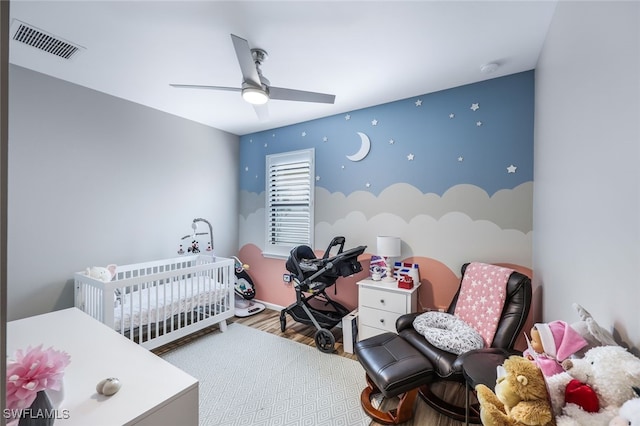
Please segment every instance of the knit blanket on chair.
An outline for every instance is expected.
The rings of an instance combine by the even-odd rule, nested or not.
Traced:
[[[467,266],[462,280],[461,287],[454,314],[478,331],[484,340],[486,348],[491,346],[502,312],[506,298],[506,285],[510,276],[515,271],[511,269],[483,263],[473,262]]]

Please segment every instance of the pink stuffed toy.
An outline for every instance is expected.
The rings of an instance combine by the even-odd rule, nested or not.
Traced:
[[[538,366],[546,377],[555,375],[564,371],[561,363],[579,350],[587,346],[588,342],[575,330],[567,323],[563,321],[553,321],[549,323],[536,323],[531,330],[531,340],[528,339],[529,348],[523,352],[523,356],[531,360],[535,361]]]

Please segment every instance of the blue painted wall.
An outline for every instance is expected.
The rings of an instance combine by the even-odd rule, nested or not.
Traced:
[[[240,247],[250,243],[262,248],[264,241],[264,209],[265,155],[313,147],[316,154],[315,248],[322,250],[334,235],[344,234],[351,246],[365,244],[374,249],[376,235],[384,234],[399,235],[403,241],[403,257],[422,256],[436,259],[456,271],[464,261],[475,260],[511,263],[531,267],[533,165],[534,71],[520,73],[315,120],[243,136],[240,140]],[[347,159],[360,150],[362,141],[359,132],[370,140],[370,151],[360,162]]]

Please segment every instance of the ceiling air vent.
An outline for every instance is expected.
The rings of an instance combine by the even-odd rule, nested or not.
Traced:
[[[70,59],[83,47],[71,43],[28,24],[14,20],[12,27],[12,39],[65,59]]]

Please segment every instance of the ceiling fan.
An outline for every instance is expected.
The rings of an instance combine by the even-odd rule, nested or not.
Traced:
[[[267,118],[266,104],[269,99],[333,104],[335,100],[335,95],[313,92],[277,87],[271,86],[269,80],[263,76],[260,66],[268,56],[265,50],[256,48],[250,49],[248,41],[231,33],[231,37],[243,78],[240,88],[231,87],[185,84],[170,84],[170,86],[177,88],[205,89],[241,92],[243,99],[252,104],[259,118],[263,120]]]

